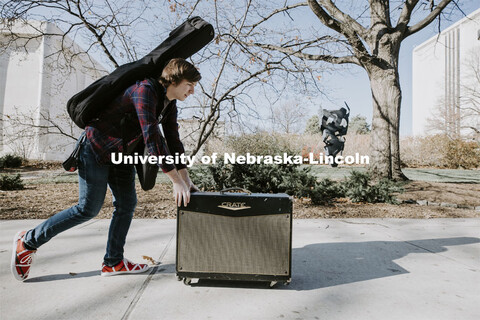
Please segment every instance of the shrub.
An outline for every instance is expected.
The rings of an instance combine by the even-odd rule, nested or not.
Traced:
[[[443,161],[446,167],[454,169],[460,168],[467,169],[472,169],[480,167],[480,147],[479,143],[471,141],[469,142],[459,139],[455,139],[453,140],[448,140],[446,147],[444,151],[444,156]]]
[[[200,188],[207,191],[217,190],[233,187],[238,187],[246,189],[252,192],[265,193],[285,193],[298,197],[306,197],[311,198],[313,204],[324,204],[331,203],[335,197],[343,197],[343,189],[337,182],[327,179],[322,180],[318,182],[315,176],[310,173],[310,167],[305,167],[301,168],[297,165],[234,164],[226,165],[220,160],[217,164],[213,165],[193,167],[190,171],[192,181]]]
[[[297,167],[291,167],[287,169],[289,170],[283,172],[283,178],[281,183],[279,187],[283,192],[296,197],[310,197],[314,189],[316,182],[316,177],[310,173],[312,167],[305,167],[301,168]]]
[[[432,136],[420,137],[409,137],[405,138],[400,141],[400,148],[402,165],[406,167],[420,167],[424,166],[433,167],[444,167],[443,162],[443,153],[446,147],[447,136],[441,135],[430,135]]]
[[[24,189],[24,185],[19,173],[16,175],[1,175],[0,178],[0,190],[20,190]]]
[[[315,176],[310,173],[310,167],[301,168],[297,165],[232,164],[225,165],[222,160],[213,165],[195,167],[190,170],[192,181],[200,188],[207,191],[219,190],[232,187],[238,187],[257,193],[286,193],[298,198],[303,197],[309,197],[314,205],[322,205],[331,203],[335,198],[348,197],[354,202],[383,203],[397,203],[394,194],[403,190],[398,183],[383,179],[374,184],[369,174],[356,171],[352,171],[351,175],[347,178],[342,183],[328,179],[317,180]]]
[[[17,168],[21,166],[23,161],[22,157],[18,156],[19,155],[8,154],[0,158],[0,168]]]
[[[400,144],[401,150],[402,161],[405,166],[412,167],[418,167],[425,166],[441,168],[449,168],[456,169],[460,168],[469,169],[480,168],[480,146],[478,142],[468,141],[460,139],[452,139],[445,135],[438,134],[424,137],[410,137],[402,140]]]
[[[236,164],[227,166],[229,169],[225,181],[225,187],[234,187],[238,186],[249,190],[253,192],[277,193],[285,191],[279,187],[283,180],[283,174],[288,174],[291,169],[286,166],[282,166],[258,164],[251,165],[247,164]]]
[[[300,149],[296,141],[287,135],[271,134],[264,132],[239,136],[233,136],[227,137],[226,144],[227,148],[238,154],[244,154],[248,153],[256,155],[273,155],[286,153],[289,154],[299,154]]]
[[[205,166],[203,165],[199,165],[189,169],[189,174],[191,179],[195,184],[196,186],[202,190],[207,191],[219,190],[222,189],[218,187],[214,178],[214,173],[213,173],[216,169],[218,165],[211,165]]]
[[[300,194],[306,190],[296,190],[302,185],[309,184],[313,186],[315,178],[312,174],[308,178],[309,173],[301,170],[297,172],[298,165],[289,164],[285,165],[251,164],[227,164],[220,158],[215,165],[201,166],[197,166],[190,170],[192,181],[199,187],[204,190],[219,190],[232,187],[237,187],[247,189],[253,192],[275,193],[284,192],[294,195]],[[268,155],[282,155],[286,153],[291,156],[295,154],[292,141],[289,141],[287,136],[283,136],[278,134],[270,134],[263,132],[253,134],[238,136],[231,136],[226,139],[227,152],[242,155],[250,154],[263,156]]]
[[[345,179],[344,184],[345,196],[349,198],[354,202],[383,203],[388,203],[397,204],[397,200],[393,193],[402,192],[402,189],[399,184],[386,179],[381,179],[377,184],[373,184],[370,174],[356,171],[352,171],[351,175]]]
[[[313,204],[320,205],[328,204],[332,202],[336,198],[344,197],[344,190],[342,186],[338,182],[331,180],[327,178],[320,181],[316,183],[314,187],[310,192],[310,197]]]
[[[302,171],[297,172],[296,165],[277,165],[255,164],[225,164],[223,160],[219,160],[216,165],[200,166],[195,167],[190,170],[192,181],[203,190],[219,190],[232,187],[237,187],[247,189],[252,192],[273,193],[284,192],[288,189],[288,193],[294,195],[299,185],[307,183],[310,178],[310,183],[314,183],[315,179],[313,175],[308,176],[308,172]]]

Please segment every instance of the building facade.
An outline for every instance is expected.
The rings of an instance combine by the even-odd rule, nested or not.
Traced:
[[[69,98],[106,73],[103,67],[85,54],[77,54],[82,51],[70,38],[58,36],[64,33],[51,23],[35,21],[18,22],[11,25],[0,23],[0,155],[14,153],[29,159],[52,160],[65,160],[81,130],[72,123],[66,111],[66,104]]]
[[[418,46],[413,50],[412,65],[412,130],[414,136],[442,133],[454,138],[474,139],[478,140],[480,135],[480,9],[479,9]]]

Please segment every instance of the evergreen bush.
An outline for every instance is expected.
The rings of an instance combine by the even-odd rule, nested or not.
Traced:
[[[0,190],[6,190],[4,191],[15,190],[20,190],[24,189],[24,185],[19,173],[16,175],[1,175],[0,178]]]
[[[340,198],[345,196],[344,189],[340,183],[327,178],[321,180],[315,184],[314,188],[310,192],[310,197],[313,204],[319,205],[323,205],[332,203],[335,198]]]
[[[350,176],[345,179],[343,186],[345,192],[345,196],[349,198],[354,202],[383,203],[387,203],[398,204],[394,194],[403,191],[399,184],[387,179],[382,179],[376,184],[373,183],[370,174],[356,171],[352,171]]]
[[[310,198],[313,204],[322,205],[332,203],[335,198],[348,197],[354,202],[381,203],[397,203],[395,194],[403,191],[399,184],[384,178],[374,184],[369,174],[356,171],[352,171],[351,175],[342,182],[338,182],[330,179],[324,179],[317,181],[316,177],[310,173],[310,167],[301,168],[297,165],[232,164],[225,165],[222,160],[215,165],[201,166],[194,167],[190,172],[192,180],[196,185],[205,191],[218,191],[226,188],[237,187],[257,193],[286,193],[298,198],[303,197]]]
[[[219,161],[217,164],[213,165],[193,167],[190,171],[191,179],[199,188],[205,191],[218,191],[226,188],[237,187],[245,189],[257,193],[285,193],[297,197],[307,197],[311,199],[313,204],[327,204],[332,202],[334,198],[344,197],[343,189],[339,183],[329,179],[325,179],[317,182],[316,177],[310,173],[310,167],[304,167],[302,168],[298,165],[276,165],[254,164],[229,164],[225,165],[223,161]]]
[[[17,168],[21,166],[23,161],[22,157],[12,154],[6,154],[5,156],[1,157],[0,158],[0,168]]]

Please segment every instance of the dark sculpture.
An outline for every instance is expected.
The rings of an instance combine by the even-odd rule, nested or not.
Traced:
[[[345,101],[346,108],[343,107],[338,110],[321,110],[322,113],[321,122],[322,139],[325,144],[325,150],[326,156],[330,156],[334,158],[340,153],[344,150],[345,138],[342,136],[346,135],[348,128],[350,109],[347,103]],[[331,164],[332,167],[336,167],[339,165],[334,160]]]

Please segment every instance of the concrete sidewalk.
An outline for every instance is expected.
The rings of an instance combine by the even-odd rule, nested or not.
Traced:
[[[125,257],[140,263],[144,254],[162,262],[146,274],[100,278],[100,268],[105,248],[109,220],[95,220],[65,232],[40,248],[29,279],[23,283],[15,280],[10,272],[11,244],[13,237],[18,230],[34,227],[40,220],[0,221],[0,261],[1,275],[0,319],[4,320],[17,319],[185,319],[191,320],[204,319],[391,319],[480,319],[480,219],[399,220],[395,219],[365,219],[319,220],[294,220],[293,239],[292,282],[289,286],[279,285],[270,290],[264,283],[220,282],[202,281],[189,287],[175,279],[175,220],[134,220],[127,241]]]

